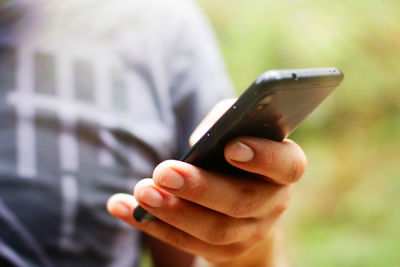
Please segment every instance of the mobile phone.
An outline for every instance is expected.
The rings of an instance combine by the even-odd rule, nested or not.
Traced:
[[[340,84],[344,77],[343,73],[338,68],[332,67],[327,68],[270,70],[260,75],[251,85],[224,114],[196,143],[181,160],[205,169],[230,174],[241,174],[245,172],[229,164],[224,157],[224,147],[231,139],[241,136],[251,136],[265,138],[277,141],[282,141]],[[134,212],[135,219],[140,222],[152,220],[153,216],[139,205]]]

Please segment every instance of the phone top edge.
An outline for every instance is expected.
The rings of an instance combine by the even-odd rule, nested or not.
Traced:
[[[344,77],[343,72],[339,68],[333,67],[325,67],[321,68],[315,68],[293,69],[280,69],[270,70],[265,72],[258,76],[255,82],[257,84],[268,82],[278,81],[283,80],[299,80],[312,78],[325,77],[330,77],[336,79],[340,82]]]

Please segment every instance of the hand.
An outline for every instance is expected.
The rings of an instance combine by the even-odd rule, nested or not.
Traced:
[[[260,243],[270,240],[275,232],[275,225],[282,212],[287,208],[290,195],[290,185],[298,180],[304,172],[306,165],[306,159],[302,150],[293,142],[289,140],[278,142],[252,137],[243,137],[232,140],[225,148],[225,158],[232,165],[254,174],[243,177],[230,176],[204,170],[183,162],[170,160],[161,163],[154,171],[152,179],[144,179],[137,184],[134,191],[134,196],[122,194],[117,194],[110,198],[107,206],[110,213],[139,229],[180,249],[193,254],[202,256],[212,262],[220,262],[235,259]],[[147,210],[160,219],[145,223],[139,223],[134,220],[132,213],[137,204],[136,200]]]

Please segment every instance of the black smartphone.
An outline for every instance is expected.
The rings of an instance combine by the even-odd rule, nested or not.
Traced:
[[[260,75],[251,85],[224,114],[196,143],[181,160],[205,169],[230,174],[241,174],[245,172],[228,164],[224,157],[224,147],[231,139],[241,136],[249,136],[260,137],[278,141],[282,141],[340,84],[344,77],[339,69],[332,67],[327,68],[270,70]],[[134,212],[135,219],[141,223],[155,218],[139,205]]]

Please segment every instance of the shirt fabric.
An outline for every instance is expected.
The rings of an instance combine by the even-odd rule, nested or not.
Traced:
[[[107,213],[105,205],[108,197],[117,192],[131,193],[135,183],[140,179],[150,177],[156,164],[166,159],[180,157],[188,148],[188,137],[199,121],[218,100],[232,95],[232,88],[208,23],[196,5],[191,0],[88,0],[46,1],[32,0],[28,1],[0,1],[0,8],[5,15],[0,20],[0,265],[5,263],[17,266],[135,266],[140,248],[139,232]]]

